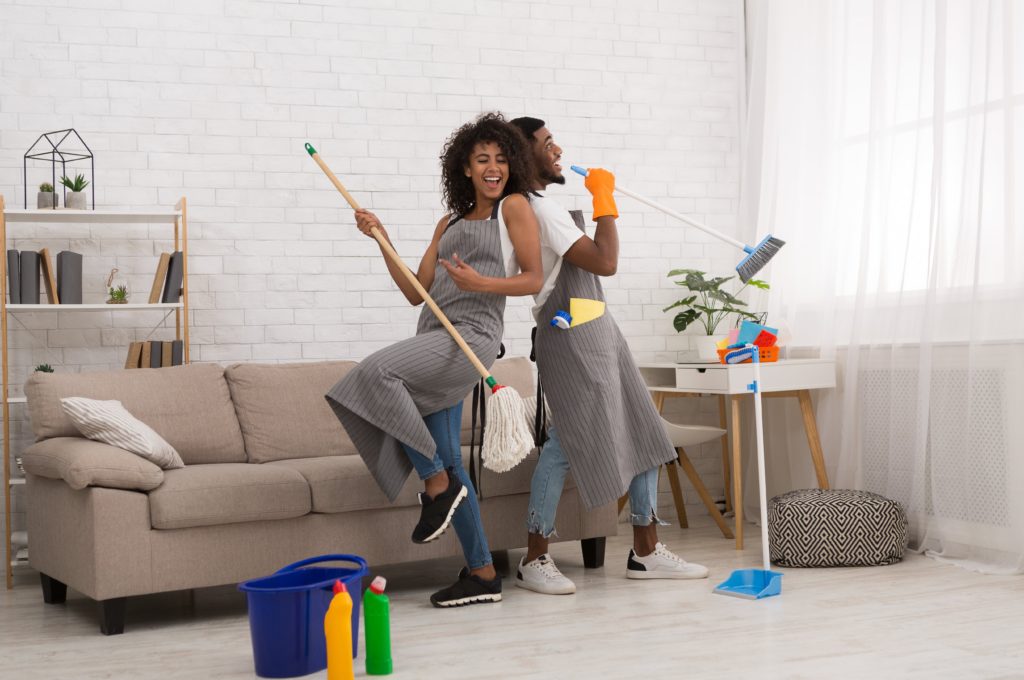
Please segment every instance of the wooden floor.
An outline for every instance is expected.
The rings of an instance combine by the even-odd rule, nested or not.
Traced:
[[[676,552],[712,568],[708,581],[628,581],[623,577],[629,532],[609,540],[606,567],[584,572],[577,542],[555,546],[553,553],[565,572],[578,583],[576,596],[542,596],[513,587],[509,578],[502,604],[438,611],[429,606],[428,593],[452,581],[459,566],[456,561],[427,562],[388,569],[396,679],[558,678],[714,678],[1024,678],[1024,577],[978,575],[913,554],[896,566],[860,569],[786,570],[782,596],[754,602],[711,594],[712,587],[735,568],[757,566],[759,550],[756,530],[740,556],[710,523],[687,530],[664,527],[662,537]],[[67,605],[43,606],[36,576],[23,570],[14,591],[0,593],[0,678],[254,678],[244,597],[229,587],[130,599],[126,635],[100,636],[95,604],[70,591]],[[523,552],[511,552],[514,565]]]

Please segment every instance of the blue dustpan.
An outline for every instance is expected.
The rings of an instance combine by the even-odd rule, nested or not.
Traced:
[[[754,600],[781,594],[782,573],[771,571],[767,517],[765,472],[761,394],[760,389],[759,353],[754,345],[748,343],[746,347],[752,349],[754,381],[746,387],[754,393],[756,434],[758,461],[763,569],[741,569],[733,571],[729,578],[717,586],[713,593]]]
[[[782,573],[769,570],[757,569],[740,569],[734,571],[727,580],[718,585],[713,592],[717,594],[727,595],[747,599],[760,599],[781,594],[781,587]]]

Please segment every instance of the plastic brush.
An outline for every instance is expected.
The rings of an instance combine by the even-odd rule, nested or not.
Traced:
[[[737,266],[736,270],[741,280],[745,283],[755,276],[779,251],[786,242],[769,234],[755,246],[748,245],[681,214],[648,198],[620,186],[616,185],[615,190],[620,193],[656,209],[689,225],[697,228],[712,236],[741,249],[748,254]],[[570,169],[585,177],[587,174],[587,169],[573,164]]]

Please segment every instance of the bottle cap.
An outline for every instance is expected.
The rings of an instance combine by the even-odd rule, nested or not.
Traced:
[[[334,584],[333,589],[334,594],[338,594],[343,592],[347,592],[347,589],[344,584],[340,580],[336,580]]]
[[[386,579],[382,576],[378,576],[373,579],[370,585],[370,589],[373,593],[378,595],[383,594],[386,586]]]

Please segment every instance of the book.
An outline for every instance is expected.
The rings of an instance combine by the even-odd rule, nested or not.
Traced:
[[[47,248],[42,248],[39,253],[41,272],[48,301],[51,304],[60,304],[54,266]]]
[[[147,341],[142,343],[142,350],[140,362],[140,368],[150,368],[152,359],[152,347],[151,343]]]
[[[171,366],[178,366],[183,365],[183,340],[175,340],[171,343],[172,349],[172,357]]]
[[[82,304],[82,254],[70,251],[62,251],[57,254],[56,262],[58,298],[61,304]]]
[[[153,368],[160,368],[162,359],[162,341],[150,341],[151,351],[151,360],[148,367]]]
[[[142,351],[143,342],[132,342],[129,347],[128,354],[125,365],[126,369],[138,368],[140,363]]]
[[[20,256],[20,290],[21,304],[39,304],[39,296],[40,260],[38,252],[33,251],[21,251]]]
[[[20,293],[20,258],[19,251],[10,248],[7,253],[9,304],[20,304],[21,300]]]
[[[171,253],[163,252],[160,256],[157,269],[154,278],[148,302],[152,304],[160,303],[161,299],[161,295],[167,276]]]
[[[162,348],[161,367],[169,367],[173,365],[173,341],[164,341],[162,344]]]
[[[175,251],[170,257],[165,286],[163,291],[162,300],[163,303],[176,303],[180,301],[183,281],[183,253],[180,251]]]

